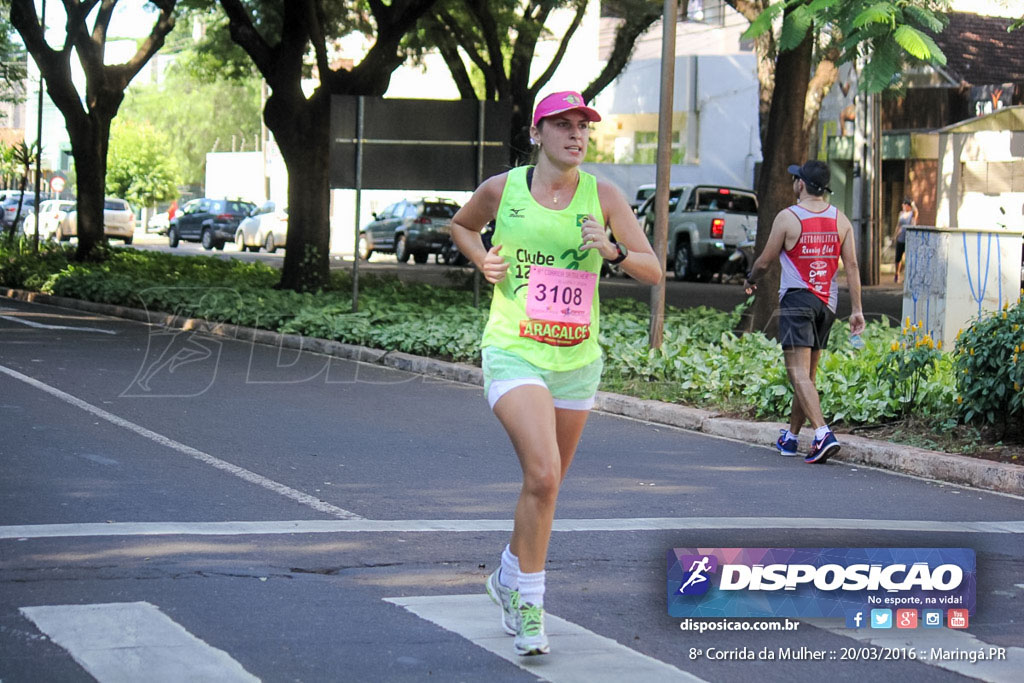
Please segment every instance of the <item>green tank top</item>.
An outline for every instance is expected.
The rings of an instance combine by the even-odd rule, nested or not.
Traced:
[[[579,183],[572,200],[566,208],[557,211],[542,206],[532,197],[526,181],[528,167],[509,170],[500,202],[493,237],[493,245],[503,245],[501,255],[510,265],[506,278],[495,286],[489,315],[481,345],[498,347],[514,353],[536,366],[555,371],[573,370],[597,360],[601,354],[599,343],[599,304],[596,280],[589,324],[549,322],[530,319],[526,312],[529,269],[533,265],[588,271],[599,275],[603,260],[597,249],[579,251],[582,241],[580,226],[587,215],[593,215],[599,222],[603,221],[595,176],[581,171]]]

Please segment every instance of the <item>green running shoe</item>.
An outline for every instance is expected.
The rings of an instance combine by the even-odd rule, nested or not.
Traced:
[[[514,641],[515,654],[522,656],[548,654],[550,650],[544,627],[544,612],[543,607],[529,603],[521,603],[519,606],[520,626]]]
[[[497,577],[500,570],[496,569],[487,579],[486,584],[487,593],[493,602],[502,607],[502,624],[504,631],[510,635],[516,635],[519,627],[519,591],[502,585]]]

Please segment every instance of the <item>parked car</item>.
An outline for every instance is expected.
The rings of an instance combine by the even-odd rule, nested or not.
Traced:
[[[235,242],[240,251],[250,251],[257,252],[262,247],[269,253],[274,253],[277,248],[284,247],[286,243],[288,223],[288,213],[287,208],[278,208],[276,202],[268,201],[254,211],[240,223],[235,235]]]
[[[69,211],[73,210],[76,202],[67,200],[47,200],[40,203],[39,214],[39,239],[56,239],[60,225]],[[22,229],[25,235],[32,236],[35,231],[36,218],[34,211],[28,214],[22,224]]]
[[[361,258],[368,259],[375,252],[394,253],[399,262],[407,262],[411,256],[416,263],[425,263],[430,254],[442,254],[451,243],[450,233],[451,219],[460,208],[458,204],[448,199],[438,198],[425,198],[416,200],[403,200],[389,206],[378,214],[374,214],[375,219],[364,228],[359,237],[358,253]]]
[[[187,202],[171,219],[167,234],[170,247],[177,247],[180,241],[200,242],[205,249],[223,249],[226,242],[235,240],[236,232],[241,221],[249,215],[256,206],[252,203],[240,200],[205,198],[198,198]]]
[[[703,280],[720,271],[727,260],[741,243],[754,239],[757,229],[757,199],[755,193],[749,190],[713,185],[680,185],[670,187],[668,208],[669,216],[667,261],[677,280]],[[649,240],[653,242],[654,196],[645,201],[638,214]]]
[[[630,201],[630,205],[634,212],[639,215],[639,210],[649,198],[655,194],[656,185],[652,183],[653,184],[643,184],[638,187],[634,198]]]
[[[134,212],[128,202],[122,199],[114,198],[105,198],[104,203],[104,236],[123,240],[124,244],[128,245],[132,244],[136,224]],[[77,207],[69,209],[59,225],[55,238],[61,241],[66,241],[77,234]]]
[[[454,240],[450,240],[448,247],[443,250],[440,256],[443,261],[446,265],[461,266],[469,265],[469,260],[458,248]],[[492,239],[494,227],[494,221],[490,221],[481,231],[481,238],[485,249],[489,250],[492,245]]]
[[[23,196],[19,193],[15,192],[4,198],[0,205],[0,227],[6,230],[13,224],[17,215],[19,224],[23,221],[28,214],[34,212],[35,200],[35,194],[26,192]],[[19,201],[21,204],[20,216],[18,213]]]

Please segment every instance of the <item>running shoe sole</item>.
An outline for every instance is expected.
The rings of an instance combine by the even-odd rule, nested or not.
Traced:
[[[513,623],[509,623],[509,615],[504,606],[500,597],[499,586],[491,584],[498,582],[497,574],[497,570],[490,575],[485,583],[487,593],[493,602],[500,607],[502,612],[501,619],[503,629],[507,634],[515,636],[517,633],[517,625]]]
[[[832,456],[839,452],[841,446],[838,442],[834,442],[823,448],[813,456],[808,455],[804,460],[806,463],[813,464],[823,464]]]
[[[544,644],[535,646],[528,649],[523,649],[518,645],[515,646],[515,651],[518,656],[530,656],[541,655],[550,653],[550,646],[546,643]]]

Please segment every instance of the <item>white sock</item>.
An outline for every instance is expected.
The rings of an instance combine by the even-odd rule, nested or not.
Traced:
[[[831,431],[827,425],[823,425],[815,430],[815,439],[820,440],[824,438]]]
[[[498,577],[499,583],[508,588],[517,589],[519,580],[520,570],[518,557],[511,552],[508,544],[501,554],[501,565]]]
[[[520,572],[519,577],[519,582],[520,604],[527,603],[531,603],[538,606],[543,606],[543,602],[545,589],[545,571],[541,571],[534,573],[526,573]]]
[[[799,440],[799,435],[794,433],[787,429],[783,437],[783,441],[791,439]]]

